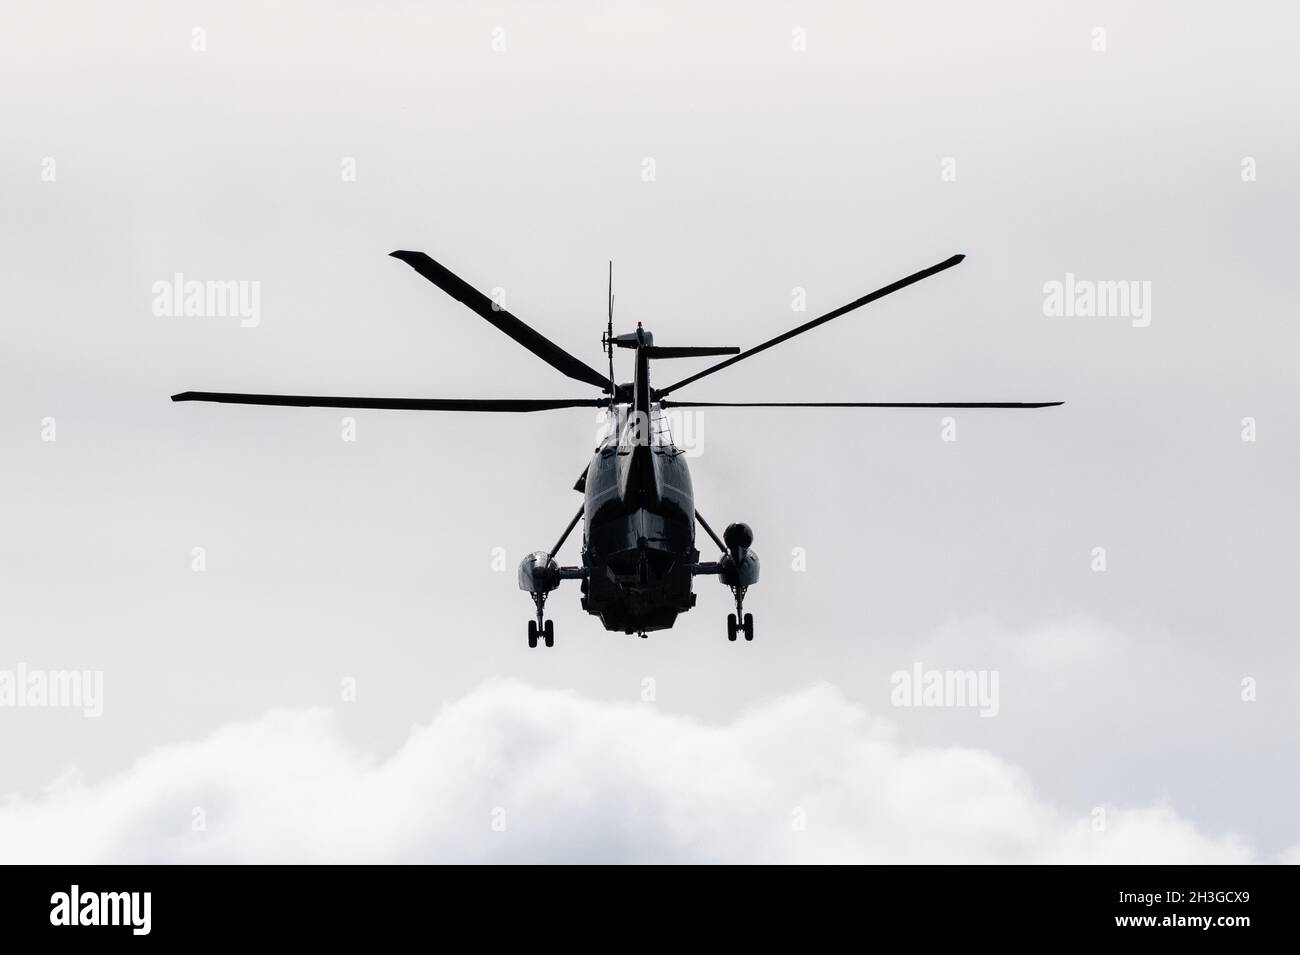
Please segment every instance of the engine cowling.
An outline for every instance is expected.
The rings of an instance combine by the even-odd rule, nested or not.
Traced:
[[[539,551],[530,554],[521,561],[518,572],[518,584],[520,589],[532,593],[548,593],[556,589],[561,581],[559,564],[545,551]]]

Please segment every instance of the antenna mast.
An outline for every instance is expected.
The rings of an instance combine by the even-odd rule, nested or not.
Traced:
[[[615,410],[615,398],[616,386],[614,376],[614,368],[613,355],[614,341],[612,320],[614,303],[612,288],[612,259],[609,263],[608,320],[607,331],[603,343],[609,359],[610,405],[611,415]]]

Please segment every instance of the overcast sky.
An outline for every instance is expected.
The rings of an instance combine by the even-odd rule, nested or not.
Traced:
[[[312,838],[252,850],[309,789],[329,811],[304,823],[351,833],[340,858],[826,859],[1083,859],[1279,858],[1300,840],[1300,614],[1295,599],[1300,412],[1295,383],[1300,79],[1290,5],[847,3],[15,3],[7,4],[0,36],[0,259],[6,297],[0,389],[0,666],[103,671],[103,716],[86,720],[76,709],[0,708],[0,792],[19,796],[0,825],[80,832],[65,858],[192,858],[191,809],[205,805],[225,858],[298,858]],[[359,411],[348,442],[337,410],[171,404],[183,389],[420,397],[587,396],[591,389],[562,377],[386,253],[425,251],[576,355],[601,368],[607,261],[613,258],[619,330],[644,322],[661,345],[751,345],[960,251],[965,263],[686,389],[681,400],[1066,401],[1062,409],[955,413],[956,441],[943,441],[943,412],[711,409],[696,421],[696,502],[715,527],[740,519],[753,526],[764,578],[747,596],[757,640],[728,644],[726,588],[702,578],[697,608],[648,640],[604,632],[567,583],[550,601],[557,647],[529,651],[514,567],[526,552],[551,545],[581,502],[572,488],[596,433],[589,409],[511,416]],[[922,667],[999,672],[999,713],[891,706],[891,673]],[[154,284],[185,279],[259,283],[258,321],[155,314]],[[1143,316],[1048,316],[1044,288],[1067,278],[1149,288]],[[487,826],[494,807],[535,797],[534,777],[571,813],[528,820],[532,840],[489,849],[448,834]],[[631,790],[673,814],[672,825],[641,824],[622,807],[597,827],[585,799],[626,801]],[[1141,832],[1104,850],[1071,842],[1101,806]],[[433,829],[366,843],[364,817],[411,808]],[[889,829],[862,824],[938,788],[945,796]],[[809,845],[789,850],[790,813],[807,803]],[[702,785],[691,774],[705,752],[731,768]],[[713,817],[761,791],[763,813]],[[699,367],[683,360],[655,368],[661,385]],[[430,769],[464,779],[451,790],[427,782]]]

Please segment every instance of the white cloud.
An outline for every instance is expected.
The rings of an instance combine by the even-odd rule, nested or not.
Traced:
[[[1095,832],[1087,811],[1067,813],[1039,802],[1023,772],[989,753],[972,749],[911,747],[900,743],[887,722],[872,717],[828,686],[815,687],[754,709],[727,725],[713,726],[665,713],[654,704],[603,702],[499,679],[444,707],[387,759],[367,756],[345,741],[339,714],[329,711],[274,711],[259,719],[230,725],[201,741],[160,748],[118,776],[91,785],[66,777],[34,797],[12,797],[0,806],[0,862],[539,861],[938,862],[1249,862],[1254,854],[1234,836],[1203,834],[1169,807],[1107,808],[1105,832]],[[206,812],[206,832],[190,829],[195,806]],[[505,831],[492,830],[493,810],[504,809]],[[792,825],[799,811],[807,823],[801,832]]]

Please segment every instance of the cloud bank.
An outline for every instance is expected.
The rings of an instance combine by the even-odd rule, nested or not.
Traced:
[[[722,726],[664,713],[656,704],[598,701],[513,681],[493,680],[441,710],[386,758],[367,755],[346,741],[341,714],[328,710],[280,711],[225,727],[200,741],[159,748],[116,777],[89,784],[69,776],[34,795],[0,802],[0,863],[212,862],[519,862],[1238,863],[1255,861],[1253,851],[1234,836],[1204,834],[1168,806],[1107,807],[1101,832],[1088,812],[1066,812],[1041,803],[1022,770],[988,753],[972,749],[905,746],[886,721],[872,717],[833,688],[820,685],[759,707]]]

